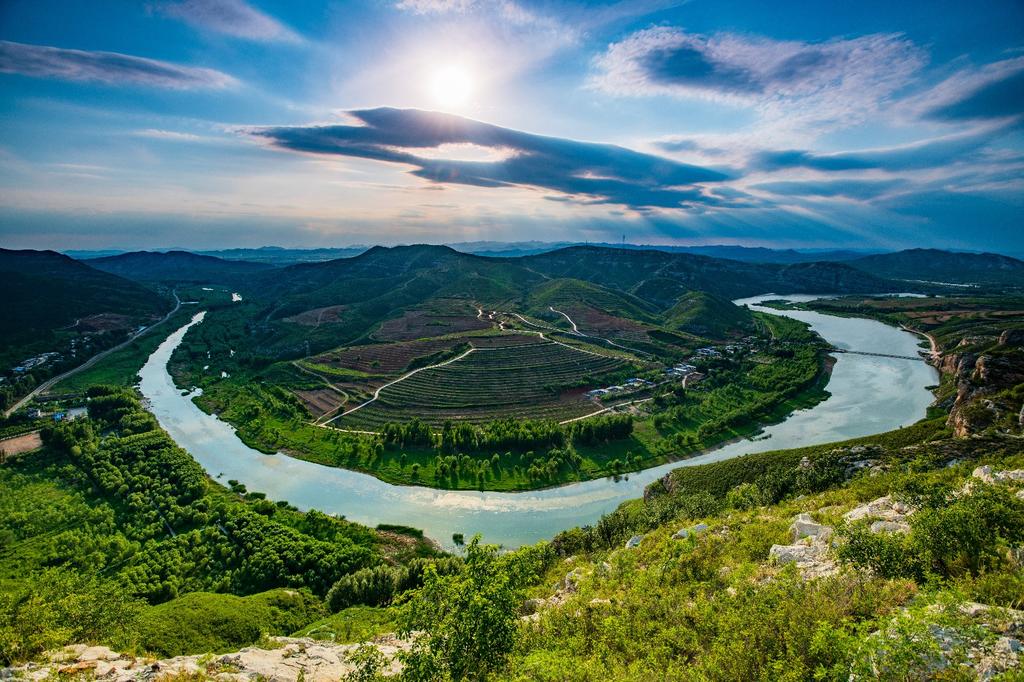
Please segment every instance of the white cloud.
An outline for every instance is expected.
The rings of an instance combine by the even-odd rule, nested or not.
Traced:
[[[689,33],[675,27],[658,27],[639,31],[609,46],[606,52],[595,60],[596,74],[590,79],[590,87],[615,96],[666,96],[709,99],[756,109],[764,120],[779,126],[833,129],[860,124],[885,106],[891,96],[907,85],[927,61],[925,53],[900,34],[880,34],[815,43],[776,40],[725,33],[708,36]]]
[[[238,84],[234,78],[217,70],[179,65],[164,61],[111,52],[87,51],[0,41],[0,73],[9,73],[35,77],[87,82],[98,82],[110,85],[134,84],[180,90],[207,88],[224,88]]]
[[[182,0],[177,2],[164,2],[155,6],[156,10],[163,14],[180,20],[202,30],[207,30],[253,41],[298,43],[303,41],[302,37],[293,30],[276,19],[241,0]]]

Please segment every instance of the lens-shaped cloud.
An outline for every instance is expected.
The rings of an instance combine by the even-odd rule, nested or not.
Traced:
[[[609,144],[599,144],[531,134],[451,115],[417,110],[382,108],[348,112],[364,125],[281,127],[255,129],[248,131],[282,149],[308,153],[345,156],[412,165],[412,174],[436,183],[457,184],[487,187],[525,187],[557,192],[569,198],[586,202],[618,204],[636,209],[687,207],[724,204],[727,200],[704,189],[701,183],[718,183],[730,176],[719,170],[691,165]],[[500,151],[499,160],[477,161],[438,158],[434,151],[445,146],[468,145]]]
[[[85,82],[95,82],[111,85],[137,85],[182,90],[230,87],[238,82],[232,77],[217,70],[179,65],[164,61],[111,52],[87,51],[0,41],[0,73],[18,74],[33,77]]]

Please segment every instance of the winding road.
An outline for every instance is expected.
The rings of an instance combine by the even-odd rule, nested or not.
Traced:
[[[427,370],[445,366],[455,362],[479,350],[488,350],[473,347],[458,356],[437,364],[427,366],[413,370],[398,378],[377,388],[374,393],[372,398],[338,415],[324,423],[328,424],[332,421],[352,413],[372,403],[378,399],[382,390],[401,382],[418,373]]]
[[[175,289],[173,293],[176,303],[174,308],[158,321],[138,331],[120,344],[94,355],[82,364],[42,383],[4,412],[4,418],[8,417],[23,406],[27,404],[40,393],[44,392],[61,381],[79,372],[92,366],[104,358],[115,352],[124,348],[137,339],[151,330],[165,322],[180,309],[181,303]]]

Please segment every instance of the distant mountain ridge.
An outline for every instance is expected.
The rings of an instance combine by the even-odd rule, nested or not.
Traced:
[[[186,251],[152,252],[140,251],[85,260],[81,262],[99,270],[137,281],[222,282],[264,271],[274,267],[270,264],[228,260]]]
[[[991,253],[973,253],[953,252],[936,249],[911,249],[900,252],[867,256],[851,261],[850,265],[878,276],[894,279],[963,284],[1013,284],[1024,287],[1024,261],[1007,256]]]

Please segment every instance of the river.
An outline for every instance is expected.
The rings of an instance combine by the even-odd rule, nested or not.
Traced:
[[[600,479],[532,492],[446,491],[422,487],[392,485],[362,473],[310,463],[281,454],[267,456],[243,444],[229,424],[203,412],[176,386],[167,370],[168,360],[191,326],[201,323],[205,313],[200,311],[190,323],[171,334],[150,357],[140,372],[140,389],[161,426],[213,476],[224,482],[233,478],[275,500],[286,500],[303,510],[316,509],[371,526],[383,523],[415,526],[444,545],[450,545],[452,533],[482,534],[485,540],[513,547],[546,539],[569,527],[591,524],[626,500],[641,496],[645,486],[674,468],[712,462],[752,453],[820,444],[873,434],[912,424],[922,418],[933,397],[926,387],[939,383],[937,371],[923,362],[901,359],[839,353],[827,387],[832,396],[813,407],[795,412],[783,422],[764,428],[765,439],[736,441],[688,459],[655,467],[619,480]],[[756,309],[805,321],[835,348],[912,356],[919,350],[917,337],[876,321],[831,316],[809,311],[774,311],[754,305],[771,298],[805,302],[820,296],[767,295],[734,301]]]

